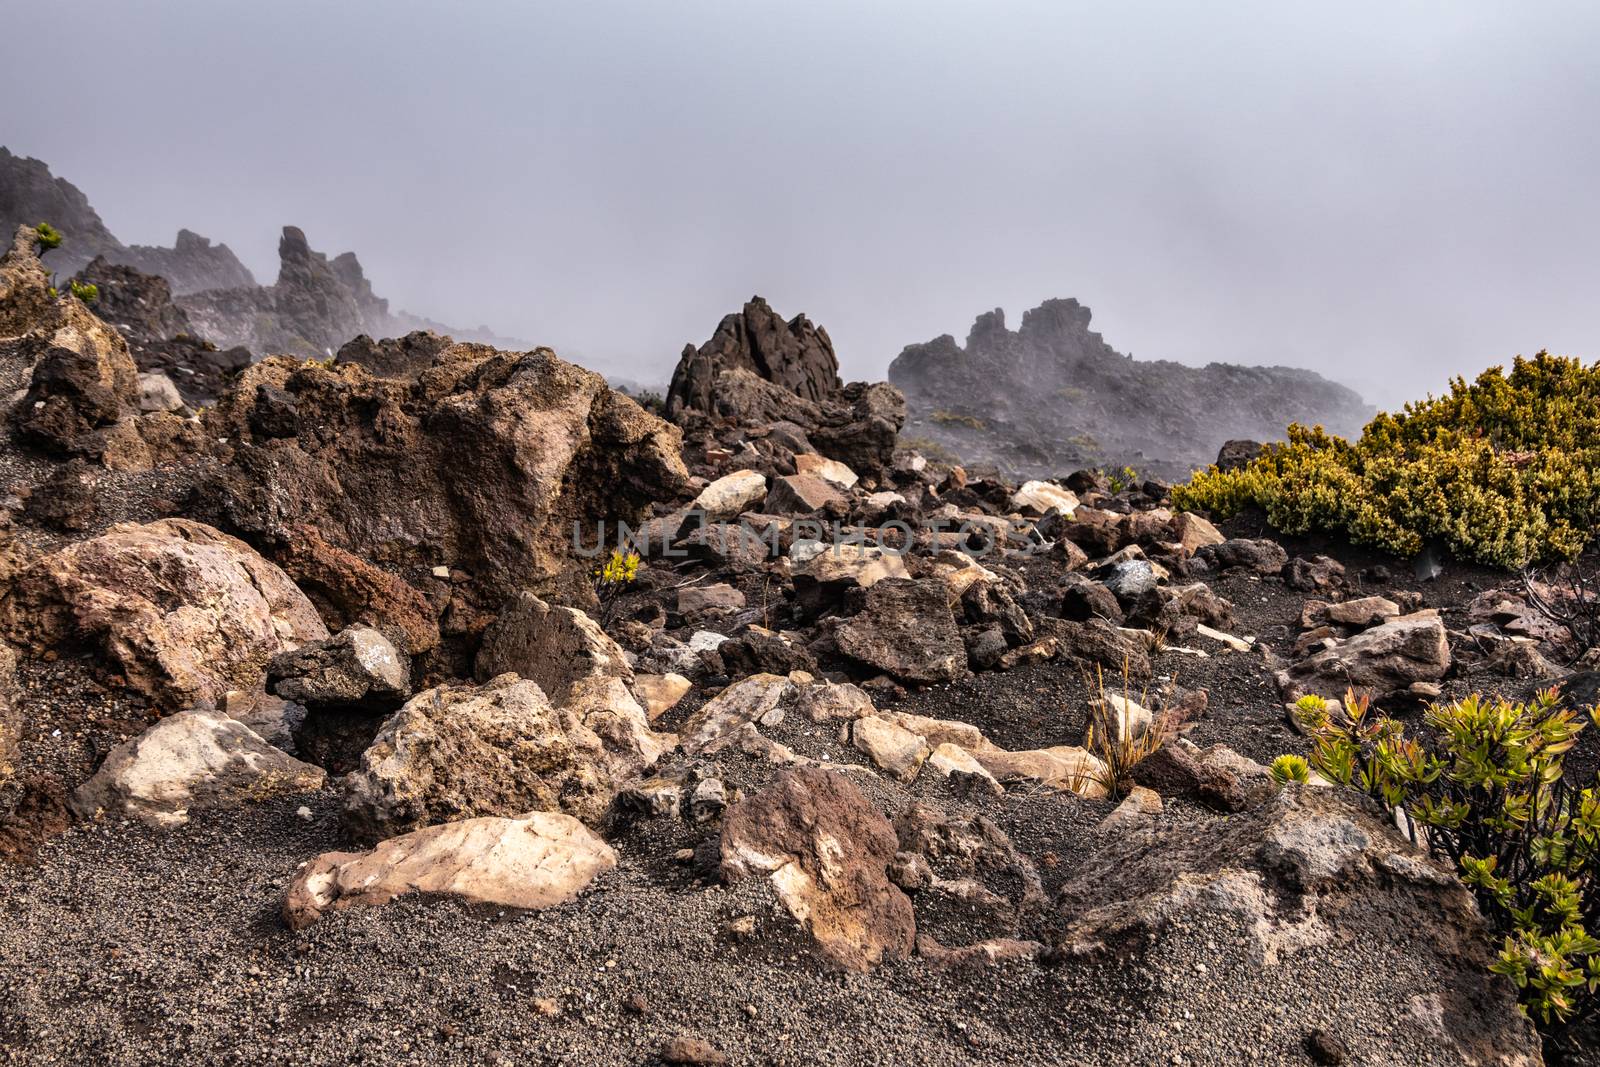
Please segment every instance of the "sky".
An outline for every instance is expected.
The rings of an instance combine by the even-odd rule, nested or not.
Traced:
[[[69,5],[0,0],[10,48],[0,71],[0,142],[75,182],[124,242],[170,244],[181,226],[230,245],[263,282],[274,278],[280,226],[301,225],[316,249],[357,252],[377,292],[402,309],[529,339],[603,372],[664,382],[685,342],[704,342],[722,316],[758,293],[787,317],[803,311],[830,331],[847,378],[879,378],[904,345],[967,331],[977,312],[1003,306],[1012,325],[1044,298],[1078,297],[1110,344],[1138,358],[1283,364],[1314,368],[1389,406],[1538,349],[1600,359],[1600,63],[1600,6],[1591,2],[1075,3],[700,0],[416,3],[409,0],[75,0]]]

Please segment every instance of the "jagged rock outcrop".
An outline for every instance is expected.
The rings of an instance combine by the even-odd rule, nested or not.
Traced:
[[[177,387],[185,403],[195,407],[212,405],[222,392],[230,375],[251,364],[251,352],[241,346],[223,350],[197,336],[186,312],[173,302],[172,290],[165,278],[112,262],[101,256],[90,262],[78,275],[78,281],[96,286],[97,296],[92,306],[96,316],[120,331],[140,372],[164,373]]]
[[[484,326],[461,329],[390,307],[374,294],[354,253],[349,252],[330,258],[311,250],[301,230],[285,226],[280,244],[280,275],[273,286],[260,286],[226,244],[216,244],[189,230],[180,228],[173,247],[123,244],[106,226],[82,192],[63,178],[55,178],[43,161],[14,155],[0,146],[0,234],[10,234],[19,226],[48,222],[64,235],[62,246],[46,254],[46,266],[64,279],[78,273],[95,259],[166,279],[177,304],[189,313],[194,334],[224,351],[241,347],[258,354],[287,353],[322,359],[356,336],[397,337],[416,331],[428,331],[504,348],[527,348],[526,342],[497,335]]]
[[[173,293],[181,295],[213,289],[257,286],[255,278],[226,244],[214,244],[207,238],[187,229],[180,229],[171,248],[161,246],[131,245],[121,252],[109,255],[111,262],[164,278],[170,285]]]
[[[69,181],[52,175],[47,164],[40,160],[14,154],[0,145],[0,236],[14,233],[19,226],[33,227],[45,221],[62,233],[65,239],[62,247],[48,254],[50,267],[66,277],[98,255],[122,250],[123,246],[107,228],[84,194]]]
[[[258,353],[281,353],[320,358],[333,353],[347,341],[363,333],[382,335],[390,333],[387,301],[375,296],[354,253],[347,252],[331,259],[311,248],[303,231],[293,226],[284,226],[279,244],[280,272],[274,285],[208,290],[187,295],[180,302],[202,335],[223,347],[242,346]]]
[[[802,398],[816,403],[833,396],[843,387],[838,375],[838,360],[826,331],[815,325],[803,314],[785,323],[760,296],[753,297],[740,312],[724,317],[711,339],[697,349],[688,344],[673,375],[667,398],[669,416],[684,410],[715,411],[717,377],[726,370],[743,369]]]
[[[1077,468],[1131,464],[1142,472],[1174,478],[1213,461],[1223,443],[1236,438],[1279,439],[1290,422],[1320,424],[1337,433],[1354,433],[1371,417],[1372,409],[1354,392],[1307,370],[1214,363],[1198,368],[1167,361],[1136,361],[1113,350],[1090,326],[1091,310],[1072,299],[1055,299],[1025,312],[1020,330],[1008,330],[1000,308],[978,316],[963,348],[949,335],[905,348],[889,367],[889,380],[904,392],[911,414],[905,437],[932,443],[970,463],[992,463],[1016,477],[1048,476]]]
[[[739,313],[725,317],[710,340],[698,348],[687,345],[672,378],[666,402],[667,415],[701,441],[713,441],[718,427],[742,427],[761,439],[768,466],[776,473],[794,473],[794,455],[813,451],[842,462],[861,474],[874,474],[888,467],[905,414],[904,398],[888,383],[840,383],[837,358],[826,332],[802,315],[786,322],[759,296],[752,298]],[[780,425],[787,429],[783,435],[771,432]]]
[[[357,365],[327,367],[275,356],[250,367],[208,418],[208,430],[230,442],[231,460],[205,494],[228,524],[273,553],[289,550],[312,527],[329,544],[426,588],[439,566],[462,576],[451,588],[447,625],[455,633],[478,633],[509,598],[525,588],[539,592],[576,591],[582,580],[572,565],[574,524],[591,544],[597,522],[637,524],[645,506],[687,493],[678,430],[607,387],[602,377],[565,362],[546,349],[517,354],[461,343],[447,348],[415,379],[375,378]]]
[[[189,230],[179,230],[174,247],[125,245],[110,232],[83,192],[66,179],[53,176],[44,161],[15,155],[0,145],[0,233],[11,233],[19,226],[47,222],[64,235],[61,247],[46,254],[47,266],[64,278],[76,273],[96,257],[166,278],[177,294],[208,288],[256,285],[253,277],[226,245],[216,245]]]
[[[58,455],[96,460],[109,469],[145,470],[158,463],[198,452],[203,446],[198,425],[162,410],[143,414],[143,393],[136,365],[121,334],[100,320],[81,299],[70,293],[54,293],[36,252],[37,232],[26,225],[17,229],[11,248],[0,260],[0,390],[22,390],[22,398],[10,409],[9,422],[20,438],[33,446]]]

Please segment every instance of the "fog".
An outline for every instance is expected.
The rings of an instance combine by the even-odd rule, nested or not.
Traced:
[[[707,338],[719,317],[758,292],[786,315],[804,311],[830,330],[848,377],[879,377],[903,345],[966,330],[977,311],[1003,305],[1012,317],[1049,296],[1075,296],[1092,307],[1108,342],[1141,358],[1288,364],[1316,368],[1388,405],[1537,348],[1600,358],[1600,199],[1593,193],[1600,156],[1600,6],[1587,3],[1300,4],[831,2],[475,3],[76,0],[69,5],[0,0],[8,60],[0,68],[0,141],[77,183],[123,241],[170,244],[180,225],[229,244],[264,282],[275,277],[278,228],[294,222],[324,251],[356,250],[378,291],[399,308],[542,342],[599,370],[664,382],[683,343]]]

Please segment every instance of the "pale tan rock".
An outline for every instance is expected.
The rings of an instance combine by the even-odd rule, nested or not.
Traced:
[[[782,719],[785,710],[779,705],[794,692],[793,684],[785,677],[769,674],[758,674],[747,677],[729,686],[690,716],[680,732],[679,745],[690,756],[713,753],[730,742],[743,727],[767,721],[774,724]]]
[[[900,726],[876,716],[869,716],[855,720],[851,730],[852,745],[871,759],[876,766],[902,781],[908,782],[914,779],[931,750],[923,738]]]
[[[1327,605],[1323,614],[1326,620],[1339,625],[1355,627],[1368,627],[1399,616],[1403,613],[1399,606],[1393,601],[1381,596],[1370,596]]]
[[[327,852],[301,868],[287,891],[283,909],[285,920],[295,930],[311,925],[329,911],[349,906],[379,906],[398,896],[414,892],[454,898],[465,902],[532,910],[547,908],[576,899],[600,874],[617,866],[616,854],[603,840],[571,816],[548,812],[531,812],[515,818],[481,817],[426,828],[391,839],[364,853]]]
[[[234,807],[275,796],[315,791],[324,785],[325,771],[295,759],[265,741],[242,723],[218,711],[184,711],[161,720],[137,738],[112,750],[96,773],[76,790],[71,805],[81,817],[133,818],[162,828],[186,824],[190,811]]]
[[[937,747],[949,742],[970,750],[993,747],[976,726],[962,721],[938,719],[905,712],[887,710],[875,713],[880,717],[922,737],[931,746]]]
[[[1150,826],[1153,822],[1153,817],[1163,811],[1163,802],[1159,794],[1147,787],[1135,785],[1119,805],[1100,822],[1099,829],[1103,831],[1125,831]]]
[[[1204,624],[1199,624],[1196,628],[1196,633],[1202,636],[1218,642],[1237,652],[1249,652],[1253,647],[1252,642],[1215,629]]]
[[[272,655],[329,635],[312,604],[283,572],[244,543],[203,524],[184,519],[167,519],[147,524],[120,524],[98,537],[73,544],[35,561],[21,571],[0,605],[0,625],[10,638],[38,653],[68,641],[85,641],[96,647],[118,668],[129,686],[164,708],[188,708],[199,702],[220,702],[230,690],[258,689]]]
[[[1115,730],[1115,739],[1120,742],[1130,741],[1144,735],[1154,723],[1154,713],[1131,699],[1120,694],[1107,692],[1104,697],[1106,715]]]
[[[343,778],[345,824],[358,839],[377,840],[434,823],[478,816],[511,817],[531,810],[560,811],[594,823],[600,821],[619,789],[642,774],[670,739],[649,733],[643,709],[622,699],[627,692],[618,679],[594,679],[575,690],[569,703],[554,705],[536,683],[506,673],[482,685],[445,685],[418,694],[383,725],[355,771]]]
[[[708,484],[696,498],[692,505],[694,509],[705,512],[708,519],[722,521],[733,519],[759,504],[767,495],[767,480],[761,473],[751,470],[741,470],[721,477]]]
[[[1076,746],[1056,746],[1048,748],[1012,752],[994,748],[972,752],[973,757],[998,780],[1027,779],[1053,789],[1073,792],[1086,797],[1104,797],[1107,793],[1105,782],[1107,771],[1103,762],[1083,748]]]
[[[1054,508],[1067,518],[1072,518],[1079,504],[1079,500],[1073,492],[1051,482],[1032,480],[1024,483],[1011,497],[1012,506],[1020,510],[1029,510],[1042,514]]]
[[[997,796],[1004,794],[1004,788],[999,782],[967,749],[957,744],[945,742],[936,746],[926,761],[925,766],[944,777],[978,783],[980,787]]]
[[[0,641],[0,786],[6,785],[15,775],[20,757],[19,749],[23,726],[21,714],[16,704],[18,689],[16,677],[16,652],[8,645]]]
[[[1198,549],[1207,545],[1224,543],[1226,538],[1210,521],[1201,516],[1192,513],[1184,512],[1176,515],[1170,523],[1170,532],[1171,540],[1180,546],[1181,554],[1187,556],[1193,555]]]
[[[796,472],[803,475],[814,475],[842,489],[848,490],[855,486],[859,480],[859,476],[846,464],[811,453],[802,453],[795,456]]]
[[[662,675],[635,675],[633,689],[635,694],[643,704],[648,721],[652,722],[676,706],[692,687],[692,682],[681,675],[670,672]]]
[[[799,542],[791,552],[791,574],[797,579],[807,580],[823,585],[853,585],[866,589],[886,578],[909,578],[910,574],[902,557],[874,546],[850,544],[823,544],[812,542],[804,549]]]

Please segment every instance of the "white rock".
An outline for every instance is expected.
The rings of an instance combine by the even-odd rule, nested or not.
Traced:
[[[858,475],[844,463],[813,454],[800,454],[795,457],[797,473],[817,476],[843,489],[853,488],[859,480]]]
[[[482,817],[428,827],[384,841],[368,853],[325,852],[301,868],[287,891],[283,911],[287,923],[297,930],[314,923],[329,910],[358,905],[381,905],[398,896],[414,892],[518,909],[542,909],[570,901],[584,891],[598,875],[617,866],[616,854],[606,843],[576,819],[560,813],[534,812],[515,818]]]
[[[166,374],[159,372],[140,372],[137,377],[139,393],[139,408],[142,413],[179,411],[185,405],[178,388]]]
[[[1074,792],[1087,797],[1104,797],[1107,793],[1105,779],[1107,771],[1103,762],[1083,748],[1076,746],[1056,746],[1049,748],[1011,752],[998,749],[987,749],[972,753],[979,763],[998,779],[1025,779],[1034,781],[1050,788]]]
[[[1232,650],[1240,652],[1249,652],[1253,646],[1253,641],[1239,638],[1202,624],[1196,626],[1196,632],[1201,636],[1220,642]]]
[[[706,651],[713,651],[730,639],[726,636],[712,631],[702,630],[694,633],[690,638],[687,644],[690,649],[695,652]]]
[[[240,722],[214,710],[184,711],[161,720],[139,737],[112,750],[97,772],[74,792],[72,807],[82,817],[112,816],[136,819],[155,826],[174,827],[187,823],[190,811],[236,807],[273,796],[315,791],[324,785],[325,771],[295,759],[271,745]]]
[[[1043,514],[1053,508],[1070,519],[1080,502],[1074,493],[1051,482],[1034,480],[1024,483],[1013,495],[1011,501],[1013,508],[1033,510]]]
[[[725,520],[734,518],[758,504],[767,494],[767,481],[765,476],[753,470],[740,470],[719,478],[707,485],[695,499],[692,508],[705,512],[708,518],[715,520]]]

